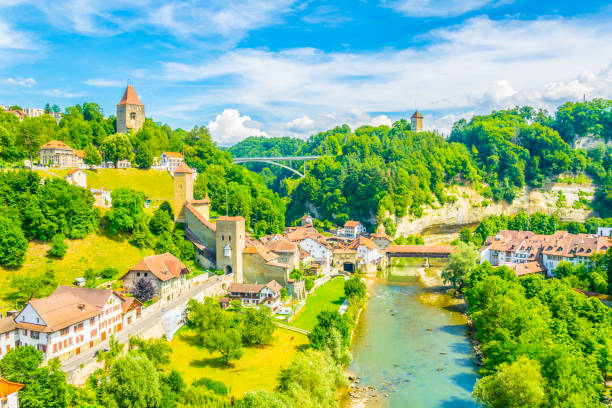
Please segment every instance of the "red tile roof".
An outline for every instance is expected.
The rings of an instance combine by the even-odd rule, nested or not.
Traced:
[[[178,259],[173,255],[169,253],[164,253],[164,254],[153,256],[148,256],[142,259],[140,262],[130,269],[130,271],[147,271],[153,273],[156,277],[162,281],[166,281],[172,279],[177,278],[182,274],[188,274],[189,272],[188,268]]]
[[[96,307],[86,302],[85,300],[70,293],[58,293],[45,298],[29,300],[28,304],[32,306],[43,321],[39,324],[34,324],[17,321],[17,328],[27,329],[42,332],[54,332],[98,315],[101,311]]]
[[[64,142],[57,140],[51,140],[43,145],[42,147],[41,145],[41,149],[50,149],[61,148],[74,150]]]
[[[180,174],[193,174],[193,171],[184,163],[186,162],[181,162],[174,171],[175,174],[179,173]]]
[[[144,106],[144,105],[140,100],[135,90],[132,85],[128,85],[121,100],[118,104],[119,105],[137,105]]]
[[[359,225],[359,221],[348,220],[344,225],[346,227],[357,227]]]
[[[181,153],[175,152],[163,152],[163,154],[170,158],[183,158],[183,155]]]
[[[0,399],[3,399],[16,392],[20,391],[24,386],[23,384],[8,381],[2,378],[0,378]]]

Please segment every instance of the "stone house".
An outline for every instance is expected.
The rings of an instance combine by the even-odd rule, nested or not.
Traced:
[[[70,184],[71,184],[79,186],[83,188],[87,188],[87,176],[85,172],[83,170],[79,169],[74,169],[69,171],[65,177],[65,180]]]
[[[269,237],[262,237],[260,240],[266,248],[278,255],[277,262],[288,265],[293,269],[299,269],[300,265],[300,249],[298,245],[282,236],[277,234]]]
[[[123,286],[126,291],[131,292],[138,280],[143,279],[150,281],[155,289],[156,294],[162,303],[168,302],[186,293],[188,289],[188,283],[187,276],[190,272],[188,268],[178,259],[173,255],[169,253],[165,253],[160,255],[148,256],[144,258],[120,278],[123,282]]]
[[[240,299],[243,306],[265,306],[272,310],[276,310],[280,305],[280,294],[282,286],[273,280],[264,285],[260,284],[231,283],[228,289],[230,299]]]
[[[25,386],[22,384],[8,381],[0,377],[0,407],[5,408],[19,408],[19,401],[18,392]]]
[[[387,235],[384,226],[380,224],[376,232],[370,235],[370,239],[379,247],[377,248],[384,249],[388,247],[393,241],[391,237]]]
[[[374,242],[368,238],[363,236],[360,236],[349,244],[347,248],[357,251],[357,261],[358,267],[363,269],[367,272],[373,272],[378,264],[384,259],[384,255],[382,252]]]
[[[39,154],[40,164],[47,166],[54,166],[60,168],[79,168],[84,166],[84,157],[85,155],[83,151],[75,150],[63,142],[56,140],[52,140],[40,147]]]
[[[249,243],[243,251],[243,265],[244,269],[243,276],[246,282],[264,282],[270,279],[285,286],[287,285],[292,268],[290,265],[280,262],[280,256],[261,244],[255,245]]]

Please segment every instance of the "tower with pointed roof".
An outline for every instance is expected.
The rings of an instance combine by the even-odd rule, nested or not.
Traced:
[[[174,170],[174,205],[175,221],[180,222],[185,222],[185,207],[189,202],[193,201],[193,171],[183,162]]]
[[[417,109],[411,117],[411,130],[415,132],[419,132],[423,131],[423,117]]]
[[[133,86],[132,85],[128,85],[125,90],[124,94],[117,106],[116,123],[116,129],[118,133],[129,133],[132,131],[136,132],[141,129],[145,121],[145,112],[144,105],[140,100]]]

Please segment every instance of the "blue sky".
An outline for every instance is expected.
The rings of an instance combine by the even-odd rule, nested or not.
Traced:
[[[563,101],[597,97],[612,97],[612,7],[604,1],[378,0],[297,1],[289,0],[129,0],[76,0],[68,1],[0,0],[0,104],[41,107],[47,102],[63,107],[84,102],[98,102],[107,114],[113,114],[127,81],[132,82],[146,107],[147,116],[175,127],[209,126],[214,139],[228,145],[251,135],[304,137],[336,125],[389,124],[402,117],[409,117],[416,106],[425,116],[425,127],[447,133],[456,119],[522,103],[552,109]]]

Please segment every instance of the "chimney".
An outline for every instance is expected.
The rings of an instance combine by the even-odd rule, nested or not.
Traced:
[[[85,304],[79,303],[78,305],[77,303],[77,307],[80,309],[78,310],[84,311],[85,309]]]

